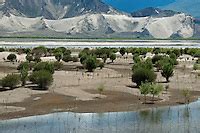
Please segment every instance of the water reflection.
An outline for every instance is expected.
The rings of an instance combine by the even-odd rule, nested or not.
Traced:
[[[187,105],[183,105],[174,107],[156,108],[144,111],[136,112],[105,113],[98,114],[92,113],[72,113],[68,112],[64,113],[56,113],[47,115],[30,117],[3,121],[0,122],[0,133],[61,133],[103,133],[149,133],[182,133],[187,132],[196,133],[200,132],[200,126],[199,128],[200,118],[200,102],[198,101]]]

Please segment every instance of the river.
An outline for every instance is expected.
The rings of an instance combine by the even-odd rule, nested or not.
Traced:
[[[147,47],[151,48],[155,47],[166,48],[200,48],[200,40],[54,40],[56,39],[48,40],[24,40],[20,39],[18,40],[0,40],[0,47],[9,48],[31,48],[42,45],[50,48],[55,47],[77,48],[90,48],[109,47],[115,48],[126,47]]]
[[[3,133],[196,133],[200,132],[200,101],[196,101],[187,105],[183,105],[168,107],[155,108],[148,110],[144,111],[132,112],[124,112],[102,113],[75,113],[69,112],[48,114],[48,115],[35,116],[23,118],[8,120],[0,121],[0,132]]]

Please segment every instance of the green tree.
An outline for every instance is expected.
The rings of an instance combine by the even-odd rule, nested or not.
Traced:
[[[170,64],[164,64],[162,68],[162,72],[161,73],[163,77],[165,77],[167,82],[169,82],[169,78],[173,76],[174,75],[173,70],[173,66]]]
[[[140,92],[143,96],[144,94],[144,103],[146,103],[146,96],[150,93],[151,87],[151,83],[143,83],[139,86]]]
[[[160,94],[164,89],[162,85],[156,84],[153,83],[151,86],[150,93],[151,93],[153,97],[152,96],[153,100],[154,102],[154,97]]]
[[[14,54],[10,54],[7,56],[7,60],[11,61],[12,62],[17,59],[17,56]]]
[[[111,60],[113,64],[114,60],[116,60],[116,54],[114,53],[113,52],[110,56],[110,60]]]
[[[104,63],[106,63],[107,57],[108,59],[107,54],[103,54],[102,57]]]
[[[156,78],[156,75],[153,70],[148,69],[143,67],[139,67],[133,70],[132,78],[132,81],[138,85],[136,86],[140,86],[142,83],[147,82],[154,82]]]
[[[125,48],[121,48],[120,51],[119,51],[122,56],[124,56],[126,52],[126,49]]]
[[[94,68],[95,70],[97,66],[96,59],[96,58],[92,56],[90,56],[86,59],[85,64],[86,69],[90,72],[93,72]]]
[[[54,64],[49,62],[40,62],[38,63],[34,66],[33,71],[37,71],[44,70],[48,71],[53,74],[54,72]]]
[[[41,57],[42,56],[46,56],[47,52],[47,48],[43,46],[37,46],[39,47],[35,47],[32,51],[32,54],[35,56]]]
[[[37,84],[40,89],[44,90],[48,89],[48,87],[52,84],[53,80],[53,76],[52,73],[48,72],[50,71],[43,70],[39,70],[41,71],[36,71],[32,73],[29,77],[30,81],[35,84]]]
[[[7,76],[3,78],[1,82],[3,88],[4,87],[9,87],[10,89],[14,89],[16,86],[20,84],[20,80],[19,75],[15,74],[8,74]]]

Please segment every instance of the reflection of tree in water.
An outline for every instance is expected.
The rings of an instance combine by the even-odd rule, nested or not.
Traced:
[[[158,124],[159,123],[162,121],[162,114],[165,112],[162,110],[157,109],[153,110],[148,110],[140,111],[140,113],[139,114],[142,119],[146,121],[147,120],[149,120],[149,122]]]
[[[183,114],[182,114],[184,121],[184,131],[190,132],[190,112],[191,114],[190,109],[188,105],[186,105],[183,111]]]
[[[164,111],[162,110],[158,110],[160,109],[156,110],[158,109],[154,110],[156,111],[152,111],[151,120],[150,118],[151,122],[152,122],[157,124],[161,122],[162,122],[162,115]]]
[[[150,112],[152,111],[148,110],[142,110],[144,111],[140,111],[139,114],[139,116],[143,119],[141,120],[146,120],[150,117],[151,113]]]

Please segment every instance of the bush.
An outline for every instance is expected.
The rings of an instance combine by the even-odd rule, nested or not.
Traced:
[[[20,84],[20,79],[19,75],[15,74],[8,74],[7,76],[3,78],[1,82],[2,82],[1,85],[2,83],[2,87],[9,87],[10,89],[14,89],[16,86]]]
[[[32,51],[33,55],[41,57],[42,56],[46,56],[47,52],[47,48],[43,46],[38,46],[40,47],[35,47]]]
[[[11,61],[12,62],[17,59],[17,56],[14,54],[9,54],[7,58],[7,60]]]
[[[60,70],[63,66],[62,62],[57,61],[53,63],[54,67],[54,70]]]
[[[193,70],[200,70],[200,64],[195,63],[193,66]]]
[[[56,54],[54,55],[57,61],[58,61],[62,60],[63,56],[63,53],[59,52],[56,52],[58,53],[54,53]]]
[[[78,62],[79,61],[78,57],[71,57],[71,60],[74,62]]]
[[[17,70],[22,70],[23,68],[27,70],[30,70],[30,66],[29,62],[22,62],[22,64],[21,62],[17,68]]]
[[[28,68],[27,70],[24,66],[21,70],[20,68],[20,79],[23,87],[24,85],[25,87],[26,82],[28,78]]]
[[[90,56],[86,59],[85,64],[86,69],[90,72],[93,72],[94,68],[95,70],[97,66],[96,59],[96,58],[92,56]]]
[[[143,67],[139,67],[133,70],[132,81],[136,83],[138,87],[139,86],[143,83],[146,82],[154,82],[156,78],[156,75],[153,70],[148,69]]]
[[[153,69],[153,65],[151,61],[151,59],[147,59],[146,61],[139,61],[133,65],[132,69],[133,71],[138,68],[143,67],[141,68],[151,69],[149,70]]]
[[[163,56],[159,55],[155,55],[154,57],[153,55],[152,62],[154,64],[155,64],[159,61],[163,59]]]
[[[4,48],[0,48],[0,52],[4,52],[6,50]]]
[[[52,73],[48,72],[50,71],[43,70],[39,70],[41,71],[36,71],[32,73],[29,77],[29,78],[32,83],[37,84],[39,88],[43,90],[47,90],[49,85],[51,85],[53,81],[53,77]]]
[[[62,60],[65,62],[69,62],[73,60],[72,59],[71,55],[64,55]]]
[[[29,54],[27,54],[26,59],[26,60],[30,62],[33,61],[34,61],[33,56]]]
[[[104,66],[104,62],[100,62],[98,66],[100,67],[101,70]]]
[[[135,63],[140,63],[142,61],[138,54],[134,54],[133,57],[134,64]]]
[[[54,72],[54,67],[53,63],[47,62],[41,62],[37,63],[34,67],[33,71],[37,71],[44,70],[48,71],[53,74]]]
[[[81,54],[80,60],[81,64],[84,64],[86,60],[88,57],[88,55],[84,54],[82,56]]]

